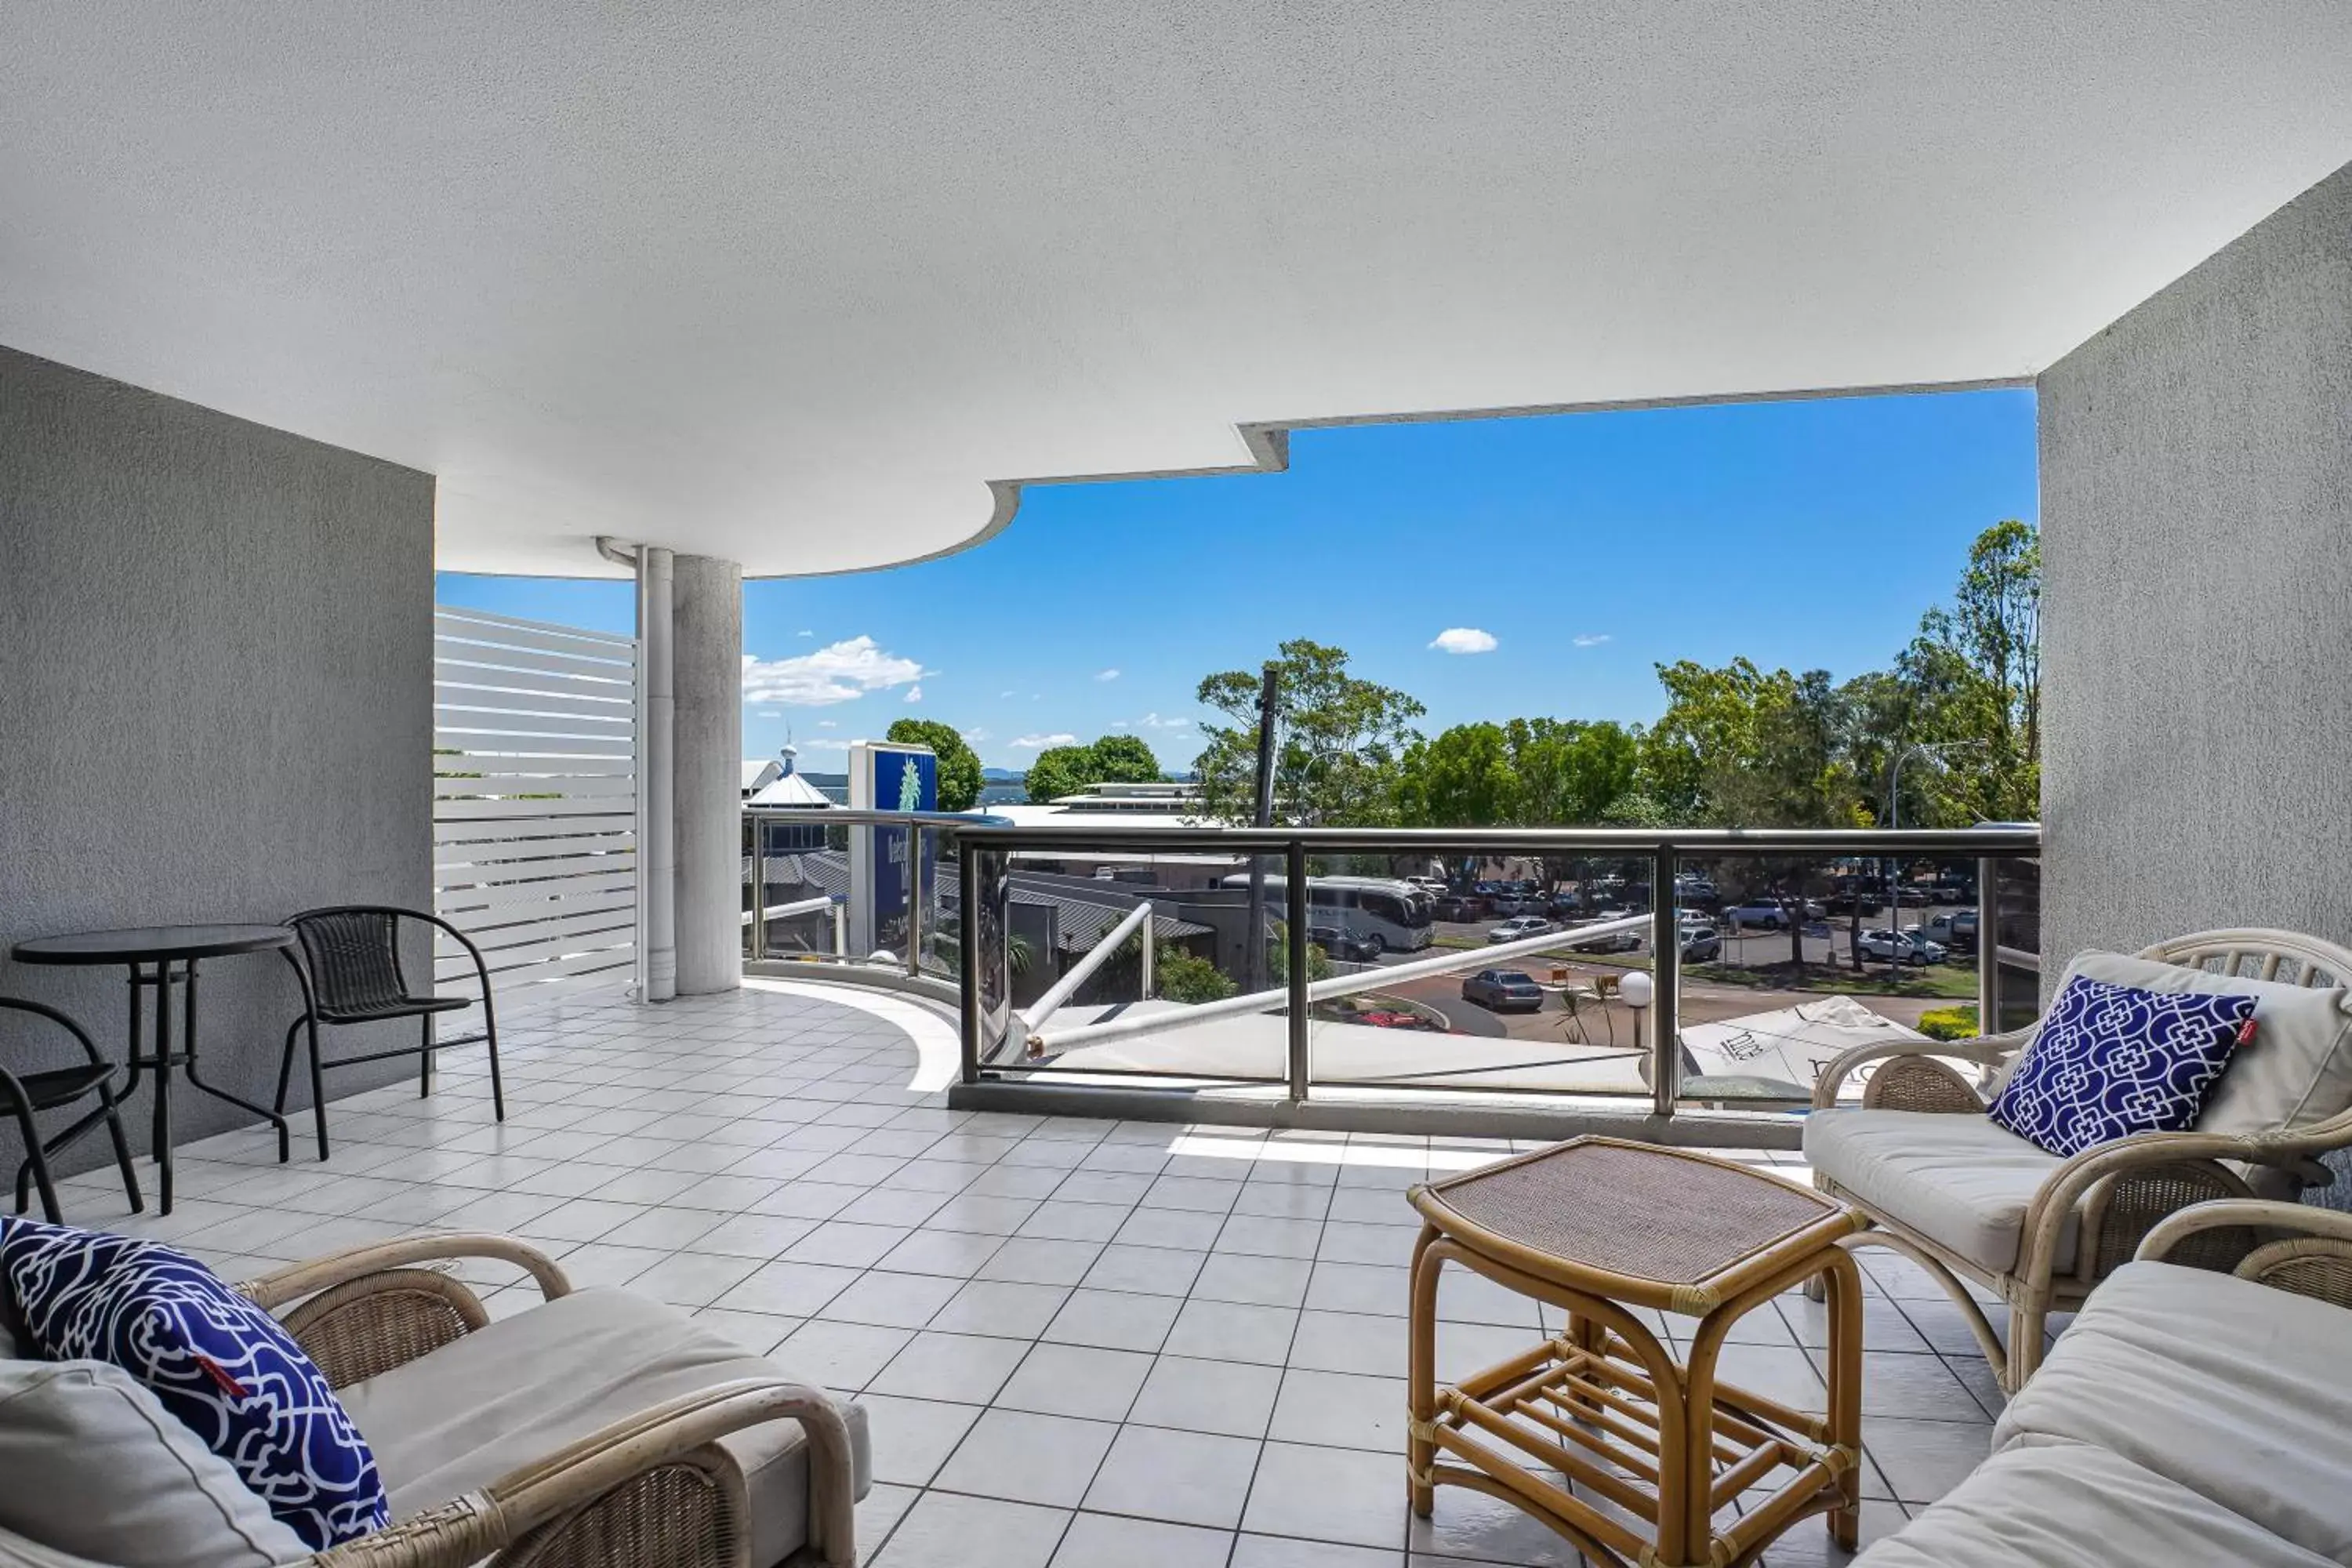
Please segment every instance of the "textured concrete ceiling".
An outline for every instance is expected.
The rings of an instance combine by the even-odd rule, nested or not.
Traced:
[[[1018,479],[1277,461],[1281,444],[1241,426],[1452,411],[2025,377],[2352,156],[2352,5],[2337,0],[1780,0],[1329,1],[1177,0],[1162,5],[405,0],[13,0],[0,11],[0,342],[438,473],[445,567],[573,574],[610,572],[588,542],[601,531],[737,558],[755,575],[840,571],[953,550],[1003,522]]]

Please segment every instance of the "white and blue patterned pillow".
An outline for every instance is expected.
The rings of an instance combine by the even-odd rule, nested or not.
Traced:
[[[236,1293],[201,1263],[157,1243],[0,1216],[0,1279],[18,1309],[32,1349],[47,1359],[100,1361],[121,1368],[154,1394],[161,1404],[229,1465],[274,1515],[314,1551],[359,1538],[388,1523],[387,1499],[369,1447],[318,1368],[268,1311]]]
[[[2250,995],[2201,993],[2161,993],[2075,976],[2063,987],[2021,1060],[1988,1110],[1992,1121],[2051,1152],[2064,1156],[2140,1131],[2187,1130],[2197,1121],[2210,1089],[2250,1032],[2256,999]]]

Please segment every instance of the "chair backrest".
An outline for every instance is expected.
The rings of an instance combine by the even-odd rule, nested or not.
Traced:
[[[378,908],[310,911],[289,920],[303,945],[318,1005],[323,1013],[362,1012],[397,1003],[409,995],[399,955],[398,911]]]
[[[2248,928],[2204,931],[2167,940],[2142,950],[2137,956],[2231,977],[2314,987],[2352,986],[2352,951],[2313,936],[2277,930]]]

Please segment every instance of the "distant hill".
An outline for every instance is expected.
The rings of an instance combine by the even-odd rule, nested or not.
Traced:
[[[982,780],[987,783],[1019,783],[1025,777],[1024,771],[996,767],[983,767],[982,771]]]

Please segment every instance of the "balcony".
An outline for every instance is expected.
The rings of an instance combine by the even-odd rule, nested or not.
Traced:
[[[452,1056],[429,1099],[404,1083],[338,1101],[333,1161],[280,1166],[265,1133],[232,1131],[183,1148],[174,1215],[129,1217],[108,1172],[67,1180],[70,1218],[169,1240],[238,1279],[348,1245],[435,1230],[496,1230],[541,1244],[582,1287],[614,1286],[669,1301],[869,1407],[877,1484],[858,1515],[866,1560],[884,1565],[1227,1562],[1278,1568],[1357,1563],[1558,1565],[1574,1561],[1556,1537],[1500,1503],[1445,1488],[1429,1522],[1408,1518],[1402,1479],[1404,1261],[1418,1224],[1402,1189],[1510,1152],[1507,1140],[1124,1121],[952,1109],[961,1045],[953,1025],[919,1001],[874,989],[755,977],[740,992],[647,1009],[610,994],[581,994],[516,1017],[506,1037],[507,1123],[492,1121],[482,1061]],[[1935,1285],[1900,1258],[1868,1253],[1864,1541],[1895,1529],[1983,1456],[2000,1402],[1971,1339]],[[1801,1406],[1821,1405],[1822,1309],[1794,1293],[1745,1324],[1726,1373]],[[1442,1296],[1441,1372],[1491,1360],[1521,1343],[1538,1321],[1532,1305],[1457,1274]],[[538,1299],[519,1269],[465,1265],[495,1316]],[[1817,1526],[1793,1532],[1773,1561],[1820,1561]],[[1726,1151],[1802,1181],[1791,1152]]]

